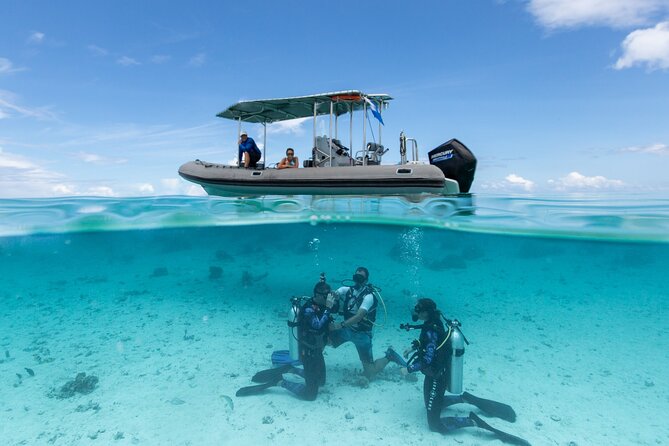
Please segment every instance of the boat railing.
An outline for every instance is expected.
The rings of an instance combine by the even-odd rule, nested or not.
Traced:
[[[412,160],[411,162],[415,164],[419,162],[418,145],[416,139],[412,138],[408,138],[403,131],[400,134],[400,153],[401,159],[400,164],[408,164],[407,155],[407,142],[411,143],[411,148]]]

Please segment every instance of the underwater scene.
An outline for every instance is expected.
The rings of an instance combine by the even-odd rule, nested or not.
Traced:
[[[459,198],[381,197],[299,197],[235,199],[174,197],[131,199],[86,198],[0,201],[0,437],[4,445],[79,445],[376,444],[423,445],[455,443],[465,445],[669,445],[669,326],[669,199],[470,197]],[[419,298],[432,298],[447,319],[457,319],[466,338],[462,383],[467,394],[512,406],[516,420],[498,416],[466,399],[443,409],[441,416],[484,420],[493,430],[473,425],[438,434],[428,427],[421,372],[405,375],[393,361],[368,380],[353,343],[323,349],[326,379],[314,401],[305,401],[278,384],[251,395],[237,396],[239,389],[254,385],[254,373],[273,367],[272,354],[289,348],[291,297],[311,295],[322,274],[333,289],[353,284],[352,277],[360,265],[366,267],[379,298],[372,339],[373,359],[383,358],[389,346],[402,353],[421,332],[399,328],[412,323],[412,310]],[[286,381],[302,382],[296,373],[286,373]]]

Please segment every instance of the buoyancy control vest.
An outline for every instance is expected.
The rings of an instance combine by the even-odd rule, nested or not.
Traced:
[[[348,288],[344,301],[344,316],[346,320],[356,315],[366,295],[371,294],[373,298],[373,304],[367,312],[366,316],[353,327],[352,328],[357,331],[372,331],[372,329],[376,319],[376,312],[378,305],[378,301],[371,284],[365,284],[359,291],[352,287]]]
[[[301,352],[306,352],[310,350],[317,350],[322,351],[327,343],[327,335],[329,322],[325,324],[320,328],[314,328],[312,325],[312,320],[314,313],[320,320],[323,316],[326,307],[321,307],[310,299],[300,309],[298,320],[298,337]]]
[[[427,352],[427,346],[430,341],[428,336],[428,332],[432,331],[437,333],[437,340],[436,342],[434,356],[430,364],[421,371],[428,376],[440,376],[447,371],[448,354],[449,350],[446,345],[442,345],[447,335],[441,319],[436,321],[426,321],[421,330],[419,341],[419,346],[417,352],[417,359],[422,362]]]

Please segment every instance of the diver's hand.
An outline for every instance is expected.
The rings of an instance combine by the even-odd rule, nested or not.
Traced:
[[[335,298],[333,294],[329,294],[326,300],[326,306],[329,310],[330,309],[334,306],[335,300]]]
[[[413,349],[409,348],[405,350],[404,349],[403,355],[405,359],[408,359],[409,355],[413,352]]]
[[[400,370],[401,375],[406,377],[407,376],[409,375],[408,369],[405,367],[401,367]]]

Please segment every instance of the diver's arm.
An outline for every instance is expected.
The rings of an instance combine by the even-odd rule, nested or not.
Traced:
[[[437,347],[438,335],[435,331],[431,330],[427,332],[428,343],[425,348],[425,352],[420,359],[412,363],[408,368],[408,372],[413,372],[420,371],[430,365],[434,361],[436,353]]]
[[[367,310],[363,309],[365,308],[360,308],[356,314],[350,318],[346,320],[345,320],[341,323],[341,327],[350,326],[357,324],[360,321],[365,318],[367,314]]]
[[[309,326],[313,329],[318,330],[330,322],[330,312],[329,307],[325,309],[322,316],[319,317],[316,311],[312,308],[307,307],[304,311],[304,316],[307,321]]]

